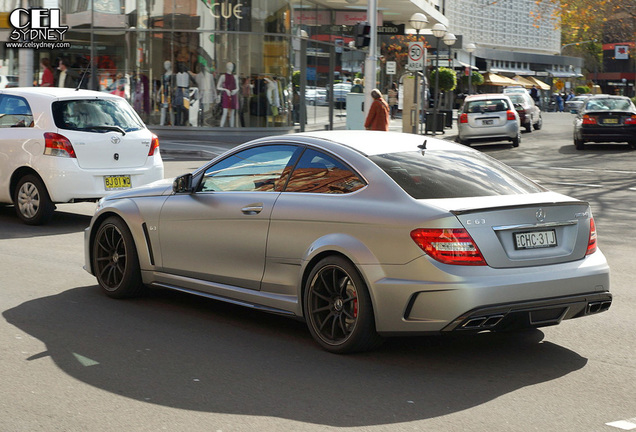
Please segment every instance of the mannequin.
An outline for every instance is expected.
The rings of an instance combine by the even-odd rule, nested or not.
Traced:
[[[162,78],[161,97],[161,114],[160,125],[165,125],[167,120],[170,125],[174,124],[172,117],[171,107],[172,99],[172,77],[173,79],[172,70],[172,65],[170,61],[166,60],[164,63],[164,68],[165,72]],[[165,119],[168,113],[170,115],[170,119]]]
[[[221,103],[223,110],[220,127],[224,127],[229,114],[229,121],[230,127],[234,127],[235,119],[234,110],[238,109],[238,98],[237,94],[239,90],[238,78],[235,74],[235,64],[229,61],[226,65],[226,72],[219,77],[217,88],[221,94]]]
[[[202,122],[204,123],[198,126],[210,126],[208,120],[211,116],[211,108],[217,96],[217,88],[216,90],[214,75],[209,72],[204,64],[198,63],[198,73],[189,72],[191,76],[195,81],[199,90],[199,95],[200,107],[202,110],[203,115]]]
[[[264,77],[267,84],[267,97],[270,107],[270,111],[273,116],[278,116],[280,109],[280,99],[279,95],[277,82],[268,77]]]
[[[188,110],[184,104],[184,99],[189,99],[189,88],[190,76],[184,63],[178,63],[178,70],[176,76],[176,90],[173,104],[176,112],[176,125],[181,126],[186,125],[188,119],[186,114]]]

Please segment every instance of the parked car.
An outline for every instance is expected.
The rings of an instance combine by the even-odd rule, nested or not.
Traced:
[[[632,148],[636,149],[636,107],[628,97],[608,95],[595,95],[587,98],[575,117],[573,136],[574,144],[577,150],[583,150],[586,142],[604,143],[609,142],[627,142]]]
[[[577,113],[584,101],[590,96],[593,96],[590,94],[583,94],[574,97],[568,101],[565,102],[565,109],[569,112],[573,113]]]
[[[533,129],[538,130],[542,128],[542,116],[540,108],[535,103],[531,96],[526,92],[520,92],[516,93],[511,93],[507,94],[519,115],[521,125],[525,128],[527,132],[531,132]]]
[[[458,142],[468,145],[473,142],[508,140],[512,143],[513,147],[518,147],[521,139],[520,130],[520,118],[509,96],[504,94],[481,94],[467,96],[458,116]]]
[[[8,75],[0,75],[0,89],[5,88],[11,88],[18,87],[19,85],[19,78],[18,76]]]
[[[482,152],[447,141],[411,134],[365,131],[327,131],[263,138],[238,146],[189,174],[102,198],[85,234],[85,268],[94,275],[106,295],[117,298],[141,295],[149,287],[167,288],[304,320],[317,343],[328,351],[340,353],[368,350],[378,345],[384,336],[399,334],[445,334],[537,328],[607,310],[611,304],[608,263],[598,248],[595,226],[589,203],[551,192]]]
[[[327,105],[327,93],[326,88],[316,87],[307,87],[305,93],[305,99],[307,105]]]
[[[118,96],[92,91],[59,88],[23,87],[0,90],[0,199],[0,203],[14,204],[18,217],[25,223],[35,225],[44,223],[50,219],[57,203],[93,201],[115,191],[143,185],[163,178],[164,169],[157,137],[150,132],[126,100]]]
[[[333,85],[334,97],[334,102],[336,106],[342,108],[346,107],[346,96],[351,90],[353,84],[346,82],[341,83],[337,83]]]

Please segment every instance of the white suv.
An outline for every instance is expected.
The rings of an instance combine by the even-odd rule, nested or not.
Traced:
[[[118,96],[93,91],[57,88],[25,88],[0,89],[0,203],[13,203],[19,218],[27,224],[35,225],[44,223],[50,219],[57,203],[95,201],[111,192],[147,184],[164,178],[164,166],[160,155],[158,138],[150,132],[126,100]]]

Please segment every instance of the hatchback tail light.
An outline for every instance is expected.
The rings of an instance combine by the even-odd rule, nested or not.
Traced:
[[[459,118],[460,123],[468,123],[468,117],[467,113],[462,113]]]
[[[159,141],[157,135],[153,134],[152,136],[150,149],[149,150],[148,156],[153,156],[155,152],[155,150],[159,148]]]
[[[582,119],[582,124],[590,125],[594,125],[597,124],[597,119],[594,117],[588,115],[584,115]]]
[[[45,145],[44,154],[53,156],[71,158],[77,158],[73,147],[71,143],[65,136],[55,133],[45,133],[44,136],[45,141]]]
[[[516,112],[512,110],[508,110],[507,113],[507,120],[515,120],[516,118],[515,113]]]
[[[590,220],[590,230],[589,234],[588,245],[586,255],[590,255],[597,251],[597,234],[594,220],[592,217]]]
[[[410,234],[412,239],[424,252],[434,259],[445,264],[478,266],[487,265],[479,249],[468,232],[464,229],[424,229],[421,228],[413,230]]]

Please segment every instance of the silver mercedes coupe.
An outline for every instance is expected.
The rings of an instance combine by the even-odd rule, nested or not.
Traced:
[[[455,332],[510,331],[558,324],[562,321],[605,311],[611,306],[608,263],[597,246],[596,229],[589,204],[545,189],[502,163],[469,147],[429,137],[388,132],[354,131],[329,131],[262,138],[238,146],[187,175],[103,197],[85,233],[85,266],[109,297],[120,298],[140,295],[149,287],[167,288],[304,320],[317,343],[334,354],[362,351],[377,347],[386,335],[445,334]]]

